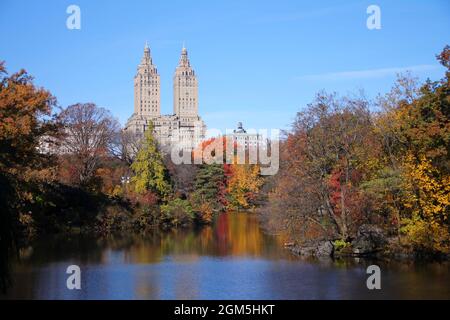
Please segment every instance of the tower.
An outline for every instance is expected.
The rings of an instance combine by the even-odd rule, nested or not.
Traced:
[[[153,65],[148,44],[146,43],[144,50],[144,55],[137,69],[137,72],[134,79],[134,111],[136,115],[139,115],[155,117],[160,116],[160,78],[155,65]]]
[[[174,113],[167,115],[161,115],[160,98],[160,78],[156,66],[153,65],[148,45],[146,44],[144,50],[144,55],[138,67],[134,80],[134,112],[125,125],[124,131],[129,132],[139,141],[151,124],[153,125],[154,135],[159,144],[161,151],[170,153],[172,148],[176,146],[186,150],[191,150],[199,145],[205,136],[206,126],[204,122],[198,114],[198,83],[193,69],[191,68],[186,48],[183,47],[180,60],[175,72],[173,85],[174,93]],[[132,147],[128,147],[130,153],[134,156],[136,151]]]
[[[179,63],[175,71],[173,87],[174,91],[174,114],[180,117],[198,117],[198,82],[193,69],[191,68],[186,48],[183,46]]]

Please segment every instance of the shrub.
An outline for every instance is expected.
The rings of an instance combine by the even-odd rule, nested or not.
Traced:
[[[161,221],[163,225],[168,226],[175,226],[175,227],[189,224],[193,221],[194,217],[194,212],[191,205],[189,201],[178,198],[171,200],[166,204],[160,206],[161,214]]]
[[[214,215],[214,211],[210,203],[202,203],[196,208],[195,209],[196,219],[199,223],[203,223],[207,224],[211,223]]]
[[[334,249],[337,251],[341,251],[346,248],[347,248],[351,245],[350,243],[345,241],[341,239],[338,239],[333,242]]]
[[[144,230],[157,225],[159,223],[160,213],[158,206],[154,205],[144,205],[134,210],[133,219],[133,225],[135,229],[140,230]]]

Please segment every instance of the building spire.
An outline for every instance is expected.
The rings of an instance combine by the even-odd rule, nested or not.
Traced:
[[[190,64],[188,56],[187,50],[184,45],[184,43],[183,42],[183,46],[180,59],[179,66],[188,67],[190,67]]]
[[[152,61],[150,53],[150,49],[148,43],[148,41],[145,42],[144,51],[144,56],[143,56],[141,64],[151,65],[152,63]]]

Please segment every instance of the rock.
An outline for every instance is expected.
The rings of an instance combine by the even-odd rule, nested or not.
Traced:
[[[317,248],[316,256],[332,256],[334,248],[333,244],[329,241],[322,241]]]
[[[294,253],[303,256],[327,257],[332,256],[334,247],[330,241],[324,240],[319,241],[311,241],[298,245],[293,246],[291,249]]]
[[[352,242],[353,253],[359,255],[366,255],[375,253],[383,249],[387,243],[387,239],[382,229],[378,227],[371,225],[362,225],[358,230],[356,238]]]

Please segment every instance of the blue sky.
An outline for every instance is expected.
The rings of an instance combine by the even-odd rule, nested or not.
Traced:
[[[274,0],[160,1],[88,0],[50,1],[0,0],[0,60],[5,60],[10,73],[23,67],[34,76],[38,84],[50,90],[63,107],[78,102],[92,102],[109,109],[123,124],[133,111],[133,78],[142,55],[145,41],[149,41],[153,59],[161,75],[162,109],[163,114],[172,113],[172,79],[184,40],[189,53],[191,62],[199,78],[199,109],[209,128],[233,128],[239,120],[248,128],[287,128],[298,111],[305,107],[319,90],[335,91],[344,94],[364,89],[369,97],[388,90],[395,79],[395,73],[410,70],[421,79],[440,79],[444,72],[434,58],[450,40],[450,4],[449,0],[421,1],[408,0],[386,1],[337,0],[329,1]],[[367,30],[367,6],[375,4],[381,8],[382,30]],[[81,30],[66,29],[67,8],[71,3],[81,7]]]

